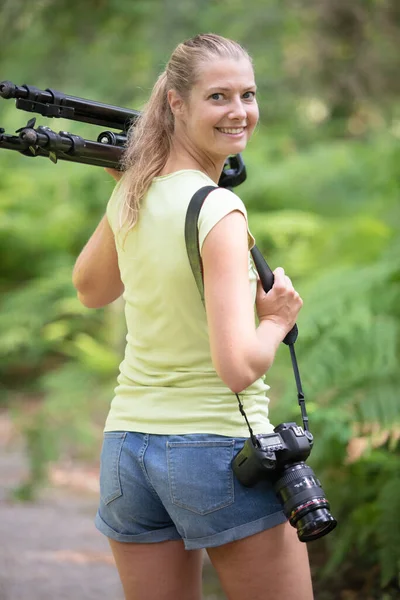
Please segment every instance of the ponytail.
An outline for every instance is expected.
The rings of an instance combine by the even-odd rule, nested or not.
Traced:
[[[123,188],[124,198],[120,214],[120,228],[125,227],[128,232],[137,222],[140,206],[140,202],[146,193],[154,177],[160,173],[166,162],[169,154],[174,126],[173,116],[169,106],[167,95],[168,89],[166,72],[164,71],[159,77],[154,87],[150,98],[138,120],[131,127],[128,134],[127,148],[124,154],[122,165],[126,173],[122,184]]]

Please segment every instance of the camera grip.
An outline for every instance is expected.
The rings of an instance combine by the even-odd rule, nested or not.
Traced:
[[[273,273],[267,263],[262,254],[256,245],[251,249],[252,257],[261,281],[263,289],[266,293],[272,288],[274,281],[274,277]],[[296,323],[286,336],[283,341],[285,344],[289,345],[294,344],[297,338],[298,334],[298,329]]]

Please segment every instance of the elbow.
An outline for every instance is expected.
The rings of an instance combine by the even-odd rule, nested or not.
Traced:
[[[247,382],[243,381],[237,381],[239,382],[234,382],[228,383],[227,381],[227,385],[231,391],[235,394],[239,395],[241,393],[250,386],[250,385],[255,382],[251,381]]]
[[[271,366],[274,358],[269,354],[263,356],[261,361],[259,355],[255,361],[253,357],[235,356],[228,357],[225,353],[221,361],[213,360],[214,366],[218,375],[227,386],[234,394],[238,394],[242,392],[263,376],[264,376]]]
[[[105,305],[97,303],[96,301],[93,297],[86,295],[78,291],[77,294],[78,299],[82,305],[86,307],[87,308],[93,309],[100,308]]]
[[[87,308],[99,308],[96,306],[94,304],[93,294],[90,293],[90,286],[87,285],[77,273],[73,273],[72,282],[75,289],[77,293],[77,297],[80,303]]]
[[[223,379],[224,382],[231,391],[235,394],[239,394],[241,393],[256,381],[256,379],[235,377],[236,378],[227,378]]]
[[[218,375],[228,388],[235,394],[240,394],[257,380],[261,376],[249,370],[243,368],[243,366],[239,368],[232,366],[227,368],[222,368],[216,369]]]
[[[77,296],[82,305],[87,308],[94,309],[102,308],[120,297],[124,291],[124,286],[120,278],[109,278],[95,281],[93,278],[84,277],[78,273],[73,273],[72,282],[77,292]]]
[[[97,309],[102,308],[110,304],[119,298],[123,294],[124,290],[123,285],[117,290],[109,290],[93,291],[85,293],[78,291],[77,294],[78,300],[87,308],[93,309]]]
[[[90,283],[90,282],[85,280],[82,274],[76,266],[72,274],[72,283],[78,294],[78,296],[83,295],[86,291]]]
[[[121,297],[125,289],[123,284],[120,280],[116,282],[107,282],[103,285],[97,287],[92,285],[84,286],[79,286],[75,285],[78,299],[86,308],[97,309],[105,307]]]
[[[255,382],[260,377],[246,377],[244,376],[240,378],[235,378],[234,380],[228,381],[225,383],[234,394],[240,394]]]

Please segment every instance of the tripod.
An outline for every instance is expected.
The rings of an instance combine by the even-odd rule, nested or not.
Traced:
[[[13,150],[29,157],[48,157],[54,164],[60,160],[116,169],[120,168],[120,162],[126,145],[128,130],[140,117],[139,111],[101,103],[86,99],[68,95],[50,88],[44,90],[28,85],[18,86],[9,81],[1,81],[0,86],[0,96],[4,99],[15,99],[16,108],[28,112],[36,113],[48,118],[60,118],[92,124],[106,129],[99,133],[96,140],[89,140],[69,132],[61,131],[57,133],[47,126],[35,127],[36,118],[30,119],[27,124],[16,131],[17,136],[8,134],[0,127],[0,149]],[[228,158],[224,166],[219,183],[220,187],[234,187],[246,180],[246,169],[240,154]]]

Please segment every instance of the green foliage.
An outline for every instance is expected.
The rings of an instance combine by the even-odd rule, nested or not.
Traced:
[[[244,187],[249,198],[248,206],[256,210],[283,208],[296,210],[300,206],[302,210],[312,211],[320,215],[332,218],[339,217],[343,221],[357,214],[359,218],[376,215],[398,202],[398,184],[400,172],[400,151],[397,137],[386,130],[383,134],[371,136],[364,140],[317,142],[310,147],[296,148],[296,138],[274,138],[275,146],[270,141],[262,145],[257,143],[261,135],[268,137],[268,131],[265,127],[256,137],[256,143],[252,143],[246,151],[246,157],[253,173]],[[290,146],[285,153],[282,149],[276,158],[276,144]]]
[[[400,357],[399,338],[400,270],[398,261],[392,260],[399,255],[400,237],[395,223],[378,257],[368,265],[331,267],[322,264],[318,273],[299,284],[307,308],[300,315],[298,349],[311,426],[316,440],[310,461],[320,478],[339,524],[337,529],[325,539],[325,545],[333,551],[323,573],[327,577],[333,577],[339,567],[345,563],[368,569],[379,563],[382,586],[399,583],[400,550],[400,533],[392,507],[399,505],[400,463],[399,447],[400,415],[398,392],[400,385],[399,361]],[[287,418],[287,410],[295,419],[293,383],[285,393],[273,419]],[[287,357],[285,369],[280,362],[280,377],[285,377],[292,383],[289,362]],[[338,253],[339,264],[343,248]]]
[[[37,492],[41,487],[47,483],[47,471],[49,463],[58,457],[56,441],[56,433],[44,416],[42,409],[24,424],[20,423],[20,429],[25,439],[27,453],[29,461],[29,473],[28,478],[13,491],[13,497],[18,500],[23,501],[33,501],[36,497]]]
[[[63,178],[57,167],[45,162],[33,161],[3,152],[4,175],[0,184],[0,250],[2,257],[0,272],[0,286],[2,293],[0,304],[0,378],[2,382],[0,401],[12,409],[15,421],[24,437],[29,459],[29,477],[14,493],[20,499],[33,499],[46,481],[48,464],[66,453],[75,457],[93,458],[110,398],[120,355],[119,343],[123,333],[123,327],[111,328],[120,309],[111,308],[106,311],[89,311],[78,302],[70,279],[75,258],[89,237],[105,208],[105,201],[112,188],[110,178],[99,169],[85,169],[81,165],[63,164]],[[31,413],[18,399],[24,394],[41,399],[40,407]]]
[[[105,412],[112,390],[111,380],[107,372],[91,371],[87,364],[71,361],[55,370],[48,372],[38,379],[37,385],[42,396],[40,404],[31,412],[26,415],[25,410],[13,409],[15,422],[24,436],[29,459],[29,471],[27,479],[14,491],[14,496],[20,500],[34,500],[47,480],[49,464],[63,456],[73,459],[85,460],[94,458],[93,449],[99,447],[102,425],[98,415]],[[98,346],[96,350],[101,364],[107,363],[101,357],[101,352]]]

